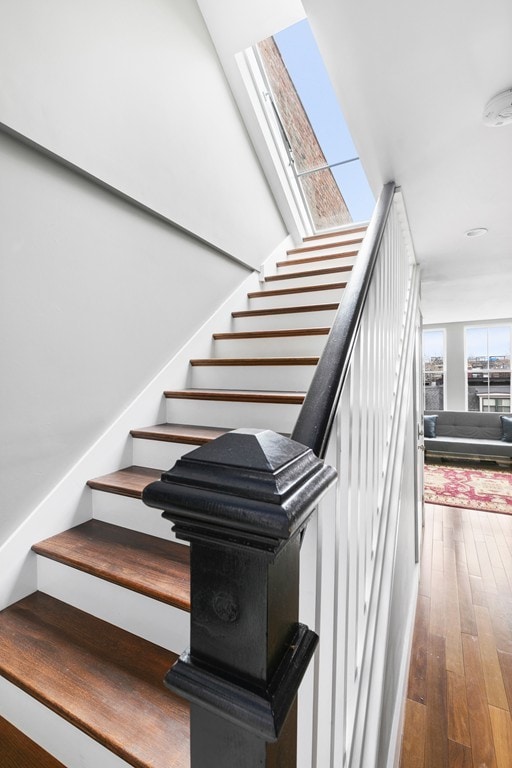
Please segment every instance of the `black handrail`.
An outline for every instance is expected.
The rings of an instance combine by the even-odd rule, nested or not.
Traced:
[[[311,448],[318,457],[324,458],[332,426],[344,383],[348,372],[352,352],[357,335],[372,276],[395,191],[395,182],[389,182],[383,187],[336,317],[292,434],[292,439]]]

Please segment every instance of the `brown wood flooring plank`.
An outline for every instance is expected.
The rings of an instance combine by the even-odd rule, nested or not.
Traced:
[[[512,720],[509,712],[490,705],[489,709],[497,762],[499,768],[509,768],[512,764]]]
[[[433,537],[433,531],[432,516],[428,513],[425,517],[424,531],[421,549],[420,576],[419,589],[419,594],[430,598],[431,592],[432,557]]]
[[[477,540],[476,543],[477,555],[479,560],[481,576],[483,583],[484,591],[488,593],[491,592],[497,594],[498,591],[494,574],[493,566],[492,566],[487,546],[484,537],[483,540]]]
[[[477,635],[477,630],[469,576],[465,571],[457,570],[457,579],[459,603],[459,611],[461,627],[461,632],[466,634]]]
[[[503,594],[494,595],[488,596],[488,601],[489,611],[493,627],[493,631],[497,650],[512,654],[512,596],[508,598]]]
[[[459,675],[463,675],[464,671],[462,651],[460,614],[457,584],[457,576],[454,545],[453,538],[449,547],[445,545],[444,550],[445,555],[444,568],[445,583],[444,598],[446,625],[445,637],[446,641],[446,669]]]
[[[132,429],[130,433],[133,437],[137,438],[180,443],[196,445],[201,445],[209,442],[231,430],[225,428],[167,423],[136,429]]]
[[[301,357],[270,357],[248,358],[214,358],[194,359],[190,360],[190,365],[195,367],[198,366],[210,367],[221,366],[240,366],[244,367],[259,366],[280,366],[317,365],[319,360],[318,356],[305,356]]]
[[[512,714],[512,654],[498,651],[498,655],[503,681],[507,695],[508,707],[509,712]]]
[[[300,305],[288,307],[281,307],[265,309],[245,310],[231,312],[233,318],[246,318],[262,316],[268,316],[284,314],[292,314],[312,312],[335,311],[339,308],[339,302],[332,303],[321,303],[310,305]]]
[[[469,716],[467,700],[466,683],[464,675],[459,675],[449,671],[447,673],[447,701],[448,723],[448,739],[471,748],[471,740],[469,724]]]
[[[470,576],[474,576],[481,577],[480,565],[476,548],[476,546],[471,527],[468,513],[465,509],[464,513],[465,517],[464,538],[467,566],[468,566],[468,572]]]
[[[430,633],[444,638],[446,627],[445,602],[445,578],[442,570],[432,570],[432,587],[430,613]]]
[[[497,768],[496,759],[485,685],[485,680],[482,666],[479,641],[477,637],[467,635],[463,635],[463,646],[466,680],[466,684],[472,748],[475,765],[484,765],[488,768]]]
[[[264,330],[241,332],[214,333],[212,337],[216,340],[233,340],[248,339],[246,340],[265,338],[281,338],[328,335],[330,331],[330,327],[317,327],[293,329]]]
[[[448,729],[447,706],[447,680],[445,672],[445,641],[443,637],[436,636],[431,634],[429,641],[427,676],[427,701],[425,763],[428,766],[436,766],[436,768],[445,768],[448,764]]]
[[[200,390],[191,389],[189,390],[167,391],[163,393],[166,398],[222,401],[283,404],[302,404],[306,393],[274,392],[242,390]]]
[[[278,281],[317,277],[322,275],[348,273],[353,269],[352,265],[344,265],[346,266],[328,267],[319,269],[298,271],[296,272],[291,272],[283,274],[276,274],[265,277],[265,283],[269,283]]]
[[[411,719],[406,710],[413,705],[424,707],[426,724],[425,753],[423,768],[499,768],[512,766],[511,726],[512,696],[512,584],[508,571],[512,540],[512,520],[501,521],[505,516],[491,513],[426,505],[425,532],[422,549],[421,578],[409,673],[401,768],[417,768],[417,757],[410,754],[416,733],[410,730]],[[429,652],[425,659],[425,644]]]
[[[4,718],[0,717],[0,764],[1,768],[66,768],[63,764],[16,728]]]
[[[469,579],[470,583],[473,605],[475,606],[479,605],[485,607],[488,605],[487,598],[487,594],[485,590],[485,585],[482,577],[470,575]]]
[[[448,762],[449,768],[474,768],[473,762],[472,751],[469,747],[463,745],[449,740]]]
[[[406,704],[403,747],[402,752],[401,766],[407,766],[407,768],[424,768],[425,750],[426,716],[426,707],[415,701],[408,700]]]
[[[494,536],[494,531],[489,535],[485,535],[485,543],[491,565],[495,583],[498,593],[508,590],[510,582],[507,577],[506,568],[502,561],[501,554]]]
[[[185,702],[167,690],[162,683],[163,676],[177,657],[168,651],[41,593],[36,593],[0,612],[0,671],[10,681],[137,768],[189,768],[189,708]]]
[[[487,694],[487,700],[490,705],[507,709],[508,704],[496,647],[496,642],[488,609],[480,606],[475,606],[475,613],[478,631],[478,637],[480,649],[482,666]]]
[[[250,292],[247,295],[249,299],[254,298],[262,298],[270,296],[280,296],[294,294],[305,294],[319,291],[336,290],[340,290],[345,288],[348,282],[344,281],[345,282],[326,283],[310,286],[297,286],[281,289],[269,289]]]
[[[141,498],[144,487],[154,480],[159,480],[163,470],[136,466],[134,465],[103,476],[91,479],[87,481],[87,485],[93,489],[109,492],[136,498]]]
[[[408,684],[408,699],[424,705],[427,696],[426,687],[427,664],[429,632],[430,610],[430,599],[421,595],[418,598],[416,613],[410,664]]]
[[[185,610],[190,611],[190,566],[189,547],[170,541],[99,521],[92,520],[36,544],[32,548],[36,553],[150,597]]]

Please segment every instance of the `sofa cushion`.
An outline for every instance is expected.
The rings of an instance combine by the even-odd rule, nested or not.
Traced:
[[[505,442],[512,442],[512,416],[501,416],[502,433],[501,440]]]
[[[428,438],[436,438],[436,424],[438,417],[437,415],[424,415],[424,436]]]
[[[490,440],[501,440],[502,436],[502,428],[500,420],[500,414],[489,412],[437,411],[438,418],[436,432],[437,437],[449,437]]]
[[[425,439],[425,448],[430,452],[435,452],[445,454],[450,454],[503,457],[512,458],[512,444],[497,440],[483,440],[467,438],[445,437],[439,437],[432,439]]]

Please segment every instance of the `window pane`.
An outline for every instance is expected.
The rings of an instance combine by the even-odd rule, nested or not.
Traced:
[[[444,410],[444,332],[441,330],[425,330],[423,333],[423,355],[424,377],[424,406],[426,410]]]
[[[477,380],[471,373],[468,373],[468,390],[467,411],[480,411],[480,401],[479,394],[487,393],[487,385],[482,378]]]
[[[468,368],[487,368],[488,352],[488,339],[487,328],[466,328],[466,352],[468,363]]]
[[[441,373],[426,373],[424,378],[425,410],[444,410],[444,375]]]
[[[423,331],[423,358],[425,370],[442,370],[444,367],[444,334],[442,330]]]
[[[510,387],[511,377],[510,373],[511,331],[510,325],[481,328],[466,328],[466,356],[468,395],[467,406],[468,410],[487,412],[510,412]]]
[[[490,327],[488,330],[488,352],[489,356],[496,356],[510,360],[510,343],[510,328],[506,326],[501,326],[497,327]]]

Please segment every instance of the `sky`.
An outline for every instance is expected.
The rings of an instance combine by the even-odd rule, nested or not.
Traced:
[[[293,81],[328,163],[333,163],[357,157],[357,152],[353,143],[324,64],[307,20],[303,20],[273,36]],[[374,199],[366,180],[360,161],[332,169],[354,221],[361,221],[370,218],[375,204]]]
[[[476,357],[509,356],[511,352],[511,335],[510,326],[496,326],[492,327],[470,327],[466,329],[466,354],[468,358]],[[440,330],[428,330],[423,332],[423,356],[425,361],[433,357],[443,357],[444,339],[444,332]]]
[[[424,361],[428,361],[433,357],[443,357],[444,351],[444,332],[441,330],[428,330],[423,332],[423,357]]]
[[[494,326],[496,327],[483,328],[475,327],[466,329],[466,353],[468,357],[497,356],[510,355],[511,347],[511,339],[510,326]]]

